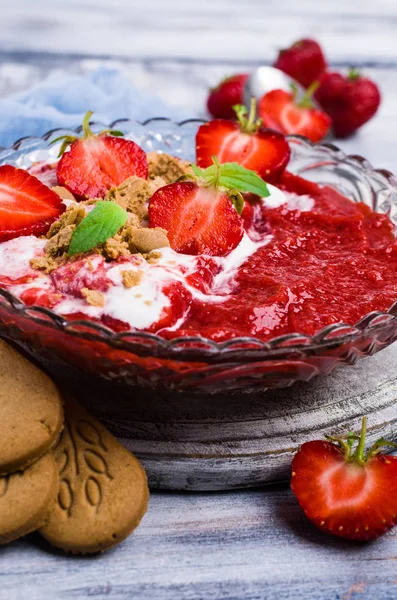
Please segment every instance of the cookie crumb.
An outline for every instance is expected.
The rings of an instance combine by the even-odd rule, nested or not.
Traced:
[[[132,176],[128,178],[117,187],[110,188],[104,200],[115,202],[128,212],[136,215],[140,219],[147,219],[147,202],[158,188],[167,184],[161,177],[151,181],[136,176]]]
[[[170,246],[166,230],[159,228],[138,228],[130,227],[126,233],[129,244],[130,251],[134,250],[140,253],[148,253],[156,249]]]
[[[144,304],[148,306],[150,306],[154,303],[150,300],[146,300],[145,302],[144,300]]]
[[[128,242],[124,240],[123,235],[120,233],[111,238],[110,238],[99,247],[99,252],[104,256],[106,260],[115,260],[120,257],[129,255],[130,254]]]
[[[68,250],[76,225],[68,225],[60,230],[59,232],[49,239],[45,247],[45,252],[47,256],[54,258],[61,256]]]
[[[158,177],[160,177],[168,184],[175,182],[180,177],[187,174],[193,174],[191,167],[189,162],[169,155],[164,153],[160,154],[156,152],[151,152],[147,154],[149,179],[154,180]]]
[[[47,274],[49,274],[54,270],[60,265],[60,260],[52,257],[45,255],[38,257],[36,257],[30,260],[30,265],[33,269],[41,271]]]
[[[122,279],[124,287],[129,288],[139,285],[141,283],[144,273],[142,270],[123,270],[122,272],[121,270]]]
[[[65,200],[76,201],[76,199],[74,195],[66,188],[62,186],[55,186],[50,189],[53,191],[62,199]]]
[[[151,252],[143,255],[143,256],[148,263],[151,264],[157,264],[159,260],[162,256],[160,252],[158,251],[153,251]]]
[[[81,291],[82,295],[86,298],[87,303],[93,306],[99,307],[103,307],[105,304],[105,297],[100,291],[96,290],[91,290],[87,288],[82,288]]]
[[[77,226],[84,218],[86,216],[85,203],[81,203],[78,205],[74,204],[68,207],[65,212],[61,215],[59,219],[52,224],[47,234],[47,238],[49,239],[58,234],[60,230],[70,225],[74,225]]]

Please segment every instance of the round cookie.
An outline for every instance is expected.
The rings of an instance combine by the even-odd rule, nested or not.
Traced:
[[[63,409],[61,397],[55,385],[49,377],[4,341],[0,339],[0,475],[17,471],[23,469],[36,460],[52,447],[58,438],[63,424]]]
[[[122,541],[136,528],[147,509],[149,494],[146,475],[139,461],[112,436],[107,430],[73,399],[67,397],[65,404],[65,428],[54,451],[59,470],[60,484],[58,499],[47,521],[40,532],[51,544],[69,552],[86,554],[105,550]]]
[[[57,467],[53,454],[49,452],[24,471],[9,475],[0,478],[0,544],[4,544],[23,536],[37,529],[43,525],[50,510],[55,503],[56,498],[59,487],[59,479]]]

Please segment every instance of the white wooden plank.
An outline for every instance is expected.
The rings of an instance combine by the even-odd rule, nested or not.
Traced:
[[[327,537],[309,524],[289,491],[280,488],[268,490],[223,494],[176,495],[154,494],[151,499],[149,512],[134,535],[113,551],[97,557],[69,557],[52,550],[35,535],[0,549],[0,600],[82,600],[87,598],[121,600],[127,598],[143,600],[260,600],[343,600],[391,600],[397,596],[395,563],[397,532],[392,532],[374,544],[360,545]]]
[[[397,4],[392,0],[367,1],[323,0],[306,0],[300,3],[293,0],[266,1],[260,0],[200,0],[119,0],[99,3],[95,0],[38,0],[34,3],[29,0],[1,0],[0,40],[3,50],[36,51],[118,56],[137,58],[156,57],[244,60],[271,59],[278,48],[304,35],[315,35],[321,39],[333,61],[361,61],[396,62],[397,50],[397,38],[395,31],[397,20]]]

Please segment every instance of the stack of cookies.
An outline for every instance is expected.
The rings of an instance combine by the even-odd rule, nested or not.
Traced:
[[[136,458],[127,450],[96,420],[70,396],[61,394],[50,378],[6,343],[0,339],[0,544],[9,542],[36,530],[53,545],[73,553],[90,553],[106,550],[123,540],[137,527],[147,508],[149,494],[145,472]]]

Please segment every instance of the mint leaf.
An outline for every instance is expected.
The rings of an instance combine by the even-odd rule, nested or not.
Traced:
[[[250,192],[262,197],[268,197],[270,194],[267,185],[263,179],[253,171],[247,169],[237,163],[225,163],[220,165],[219,185],[231,189],[235,189],[241,192]]]
[[[86,252],[94,248],[116,234],[119,229],[125,225],[128,216],[126,211],[122,209],[119,205],[108,201],[102,201],[97,203],[95,207],[81,222],[74,231],[72,237],[68,252],[68,256],[72,256],[78,253]]]

